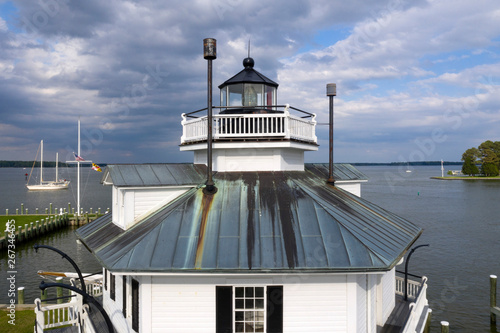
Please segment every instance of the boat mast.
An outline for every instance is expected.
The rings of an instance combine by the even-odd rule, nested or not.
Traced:
[[[43,140],[41,140],[41,154],[40,175],[40,184],[42,184],[43,180]]]
[[[80,162],[78,159],[77,164],[77,215],[79,218],[80,214]],[[82,156],[80,154],[80,117],[78,120],[78,156]]]
[[[58,152],[56,152],[56,176],[55,180],[57,183],[58,179]]]

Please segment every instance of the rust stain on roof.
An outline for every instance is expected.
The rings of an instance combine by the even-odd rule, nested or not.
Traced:
[[[205,232],[206,232],[208,216],[214,199],[214,194],[209,194],[203,193],[202,203],[200,208],[201,210],[201,218],[200,227],[198,235],[198,240],[196,249],[195,264],[195,269],[201,269],[202,265],[203,253],[205,238]]]

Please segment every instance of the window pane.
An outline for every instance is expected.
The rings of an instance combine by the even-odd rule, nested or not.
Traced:
[[[252,311],[246,311],[245,314],[245,321],[254,321],[254,312]]]
[[[255,308],[258,309],[263,309],[264,307],[264,300],[262,299],[256,299],[255,302]]]
[[[255,332],[264,332],[264,324],[262,323],[255,323]]]
[[[246,298],[253,297],[254,295],[254,288],[252,287],[246,287],[245,290],[245,296]]]
[[[244,300],[242,299],[236,299],[235,302],[235,308],[238,309],[243,309],[244,307]]]
[[[244,319],[244,312],[242,311],[236,311],[235,314],[235,320],[238,321],[243,321]]]
[[[235,293],[236,297],[242,297],[240,298],[244,297],[244,288],[242,287],[238,287],[236,288],[235,289]]]
[[[237,84],[229,86],[228,85],[229,95],[229,102],[230,106],[242,106],[242,104],[243,84]]]
[[[255,297],[264,297],[264,288],[262,287],[256,287],[255,290]]]
[[[235,326],[235,331],[238,332],[244,332],[244,323],[239,323],[237,322]]]
[[[264,320],[264,312],[262,311],[256,311],[255,314],[255,321],[259,322],[263,322]]]
[[[245,323],[245,332],[255,332],[254,329],[253,323]]]
[[[252,299],[245,299],[245,309],[253,309],[254,307],[254,300]]]

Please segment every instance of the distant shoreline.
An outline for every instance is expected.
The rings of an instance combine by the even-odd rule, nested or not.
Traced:
[[[334,162],[337,163],[343,163],[350,164],[354,166],[440,166],[442,161],[423,161],[421,162],[391,162],[383,163],[361,162]],[[0,168],[32,168],[34,161],[10,161],[0,160]],[[463,162],[444,161],[442,165],[458,165],[462,166]],[[43,163],[45,167],[55,167],[55,162],[51,161],[47,161]],[[67,164],[61,161],[59,164],[60,167],[74,167],[74,164]],[[98,163],[101,167],[111,163]],[[39,168],[39,162],[36,162],[35,166]],[[318,162],[305,162],[308,163],[320,163]],[[178,163],[186,163],[184,162],[175,162]],[[322,163],[329,163],[326,161]]]
[[[500,180],[500,176],[494,177],[487,177],[461,176],[460,177],[454,176],[449,176],[447,177],[430,177],[431,179],[444,180]]]

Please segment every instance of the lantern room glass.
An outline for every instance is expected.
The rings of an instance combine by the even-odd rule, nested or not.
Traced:
[[[221,88],[221,106],[241,106],[245,107],[264,106],[269,106],[276,105],[276,88],[262,84],[248,83],[240,83],[238,84],[234,84]]]

